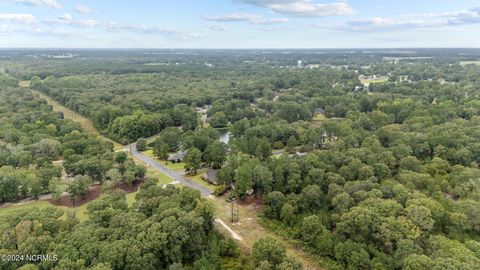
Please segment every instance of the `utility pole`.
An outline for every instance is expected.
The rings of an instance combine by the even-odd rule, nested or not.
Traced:
[[[232,199],[231,204],[231,223],[237,222],[239,221],[238,212],[238,206],[237,204],[235,208],[235,200]]]

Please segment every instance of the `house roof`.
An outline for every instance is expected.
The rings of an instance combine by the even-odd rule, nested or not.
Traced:
[[[180,160],[184,158],[186,154],[186,151],[179,151],[173,154],[168,157],[168,160]]]
[[[209,179],[213,180],[217,178],[218,171],[213,169],[209,168],[206,173],[206,174],[208,178]]]
[[[325,112],[324,108],[322,107],[318,107],[315,109],[315,113],[317,113],[324,114]]]

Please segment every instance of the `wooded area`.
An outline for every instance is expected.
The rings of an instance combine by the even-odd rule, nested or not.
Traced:
[[[0,77],[0,201],[5,202],[67,191],[80,197],[92,183],[132,182],[145,178],[145,167],[136,164],[125,152],[114,152],[112,144],[86,132],[77,124],[52,111],[49,105],[34,96],[30,90],[38,91],[91,119],[102,134],[125,145],[137,142],[138,151],[151,150],[156,158],[167,163],[172,154],[184,153],[185,172],[193,176],[201,169],[216,170],[218,183],[215,194],[229,200],[259,199],[264,205],[261,216],[265,226],[279,235],[298,242],[327,269],[480,269],[480,66],[459,64],[479,56],[479,50],[417,50],[412,58],[382,51],[346,53],[336,51],[320,54],[307,50],[292,51],[289,55],[276,51],[268,55],[255,51],[200,51],[196,54],[177,54],[145,55],[144,51],[122,52],[78,52],[82,57],[58,60],[46,59],[39,61],[13,55],[2,64],[6,73]],[[242,253],[234,241],[224,239],[213,227],[213,206],[192,189],[158,186],[149,178],[142,184],[134,205],[129,208],[122,192],[109,192],[88,206],[89,221],[80,223],[72,217],[62,220],[59,213],[46,211],[21,213],[0,222],[2,255],[13,251],[59,254],[61,260],[54,264],[39,264],[37,269],[241,269],[283,270],[304,268],[295,258],[286,256],[285,248],[273,238],[260,239],[249,254]],[[359,77],[388,77],[387,81],[363,85]],[[30,89],[18,87],[19,80],[30,80]],[[218,140],[226,132],[229,138],[227,143]],[[69,182],[61,181],[62,172],[71,178]],[[16,269],[20,264],[11,263],[7,269]]]

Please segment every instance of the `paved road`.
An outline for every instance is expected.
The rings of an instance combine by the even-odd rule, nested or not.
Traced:
[[[136,158],[147,164],[151,167],[157,170],[179,182],[185,186],[189,187],[196,190],[200,191],[202,195],[206,197],[212,195],[213,191],[201,185],[196,183],[189,180],[179,173],[172,170],[168,168],[157,162],[151,158],[141,153],[137,150],[136,143],[135,143],[130,146],[131,154]]]

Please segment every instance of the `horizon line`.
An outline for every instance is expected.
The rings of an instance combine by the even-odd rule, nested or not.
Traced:
[[[427,49],[480,49],[480,47],[425,47],[421,46],[415,47],[314,47],[292,48],[287,47],[283,48],[279,47],[278,48],[274,47],[269,48],[267,47],[237,48],[232,47],[218,48],[183,47],[162,48],[158,47],[157,48],[153,47],[152,48],[144,47],[146,48],[123,47],[55,47],[1,47],[0,45],[0,50],[25,50],[32,49],[43,50],[47,49],[54,50],[390,50]]]

